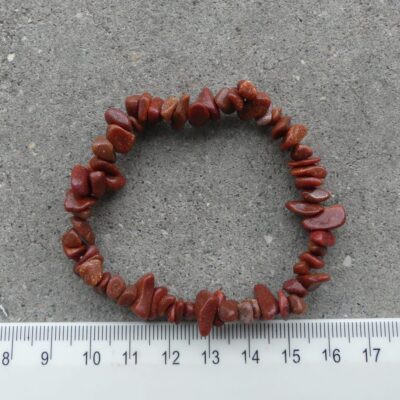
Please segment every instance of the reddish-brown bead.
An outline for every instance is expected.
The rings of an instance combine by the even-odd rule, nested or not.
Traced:
[[[138,107],[137,118],[139,122],[139,123],[143,124],[147,121],[148,115],[148,111],[150,107],[152,96],[148,93],[144,93],[140,98],[138,103]]]
[[[235,110],[235,108],[232,103],[229,99],[229,93],[231,89],[226,87],[225,87],[221,89],[220,89],[216,95],[214,100],[217,105],[222,112],[226,114],[232,114]]]
[[[150,104],[147,115],[147,120],[150,124],[154,124],[160,121],[161,119],[161,109],[164,102],[164,100],[159,97],[153,97]]]
[[[289,315],[290,308],[289,307],[289,302],[286,295],[283,290],[279,290],[277,295],[278,297],[278,302],[279,312],[281,316],[283,319],[287,319]]]
[[[293,168],[290,172],[292,176],[299,177],[311,177],[318,178],[322,179],[326,177],[327,173],[326,169],[324,167],[320,166],[310,166],[306,167],[301,167]]]
[[[99,198],[103,196],[105,194],[106,190],[106,176],[104,172],[100,171],[94,171],[89,174],[89,178],[92,192],[92,196]]]
[[[96,137],[92,145],[92,151],[98,158],[109,162],[114,163],[116,159],[114,148],[112,144],[106,137],[106,136],[101,135],[101,136]]]
[[[300,215],[304,217],[310,217],[315,216],[319,214],[324,210],[323,206],[319,205],[320,204],[315,204],[299,201],[288,201],[285,206],[288,210],[296,214]]]
[[[289,305],[290,307],[290,311],[294,314],[300,315],[305,313],[307,306],[303,298],[293,294],[288,296]]]
[[[141,95],[131,95],[133,96],[128,96],[125,100],[125,107],[127,112],[129,116],[133,116],[133,117],[137,118],[138,114],[138,106]]]
[[[163,104],[161,108],[161,116],[164,121],[169,122],[172,120],[172,117],[177,106],[180,100],[176,97],[172,96],[166,99]]]
[[[126,285],[125,282],[121,276],[117,275],[113,276],[112,276],[108,283],[106,291],[107,298],[108,297],[114,300],[118,300],[118,299],[126,289]]]
[[[94,288],[95,291],[100,294],[105,294],[109,280],[111,279],[111,274],[108,272],[104,272],[101,279],[98,283]]]
[[[172,117],[172,123],[171,125],[174,130],[179,130],[183,128],[187,120],[188,111],[189,107],[190,97],[188,94],[183,94],[179,100]]]
[[[133,304],[137,297],[137,287],[134,285],[128,285],[122,293],[118,298],[117,303],[122,306],[126,307],[130,307]]]
[[[95,236],[93,231],[89,223],[85,221],[75,217],[73,217],[72,219],[71,217],[71,222],[75,230],[82,240],[86,242],[89,245],[93,245],[95,241]]]
[[[152,300],[154,289],[154,276],[151,272],[142,276],[136,283],[138,294],[137,298],[131,307],[131,311],[139,317],[143,319],[148,319],[151,310]]]
[[[330,247],[335,245],[336,240],[334,235],[329,231],[324,231],[320,230],[322,231],[312,231],[310,234],[310,240],[319,246]]]
[[[329,199],[331,196],[330,192],[327,191],[319,188],[320,189],[315,189],[311,191],[303,191],[301,194],[304,199],[308,202],[313,203],[320,203],[325,201]]]
[[[254,286],[254,293],[255,297],[259,304],[261,312],[262,320],[269,320],[274,318],[278,311],[277,302],[271,291],[264,285],[259,284]]]
[[[300,144],[296,144],[293,148],[291,152],[291,158],[295,161],[299,161],[307,159],[313,155],[313,151],[312,148],[306,145]]]
[[[154,289],[152,300],[151,309],[149,316],[149,320],[154,320],[159,314],[158,315],[159,306],[161,301],[168,293],[168,289],[165,287],[158,287]]]
[[[326,231],[331,230],[337,228],[341,226],[345,223],[346,219],[346,214],[344,208],[340,205],[333,205],[335,206],[325,207],[323,212],[319,215],[315,217],[309,218],[302,221],[302,226],[307,230],[312,230],[310,231],[318,230],[322,230]]]
[[[288,116],[281,116],[272,128],[271,133],[271,135],[273,139],[277,139],[285,135],[288,131],[290,126],[291,118]]]
[[[135,143],[136,139],[135,135],[131,133],[117,125],[109,125],[107,129],[106,137],[112,144],[116,152],[125,154],[129,152],[132,148]]]
[[[95,199],[91,197],[76,197],[72,191],[73,190],[68,190],[66,193],[65,201],[64,202],[64,206],[66,211],[75,213],[78,212],[82,212],[87,210],[93,205],[96,203],[96,199]]]
[[[287,293],[292,294],[299,295],[297,296],[303,297],[307,295],[308,293],[306,289],[304,287],[298,280],[295,279],[291,279],[286,281],[283,283],[283,288]]]
[[[73,167],[71,174],[71,189],[76,197],[84,197],[90,194],[89,171],[87,168],[81,165],[77,165]]]
[[[310,177],[300,177],[295,179],[295,187],[298,189],[311,189],[320,186],[324,183],[324,180],[322,179]]]
[[[286,134],[283,141],[280,146],[281,150],[288,150],[294,146],[301,142],[301,141],[307,134],[308,129],[305,126],[301,124],[296,124],[291,127],[290,128]]]
[[[319,269],[323,268],[325,264],[325,262],[320,258],[308,252],[303,252],[305,253],[300,254],[299,259],[307,263],[310,268]]]
[[[297,276],[297,280],[309,291],[312,291],[316,289],[324,282],[326,282],[330,280],[330,275],[325,273],[320,273],[318,274],[309,274],[305,275]]]
[[[111,124],[120,126],[122,128],[130,132],[132,129],[132,124],[130,120],[129,119],[127,114],[121,110],[116,108],[111,107],[106,110],[106,111],[104,115],[106,122],[111,125]]]
[[[310,269],[306,262],[302,261],[298,262],[293,266],[293,272],[296,274],[305,275],[303,274],[308,274],[310,273]]]
[[[225,300],[220,303],[218,310],[218,314],[221,320],[225,322],[230,322],[238,320],[239,316],[238,311],[238,305],[237,301],[233,300]]]
[[[237,86],[238,94],[243,98],[247,100],[252,100],[256,99],[257,95],[257,90],[254,84],[251,82],[247,80],[241,80],[243,81],[239,81]]]

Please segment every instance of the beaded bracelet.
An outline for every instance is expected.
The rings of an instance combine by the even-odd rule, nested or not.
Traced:
[[[215,98],[209,88],[204,88],[194,102],[190,104],[190,96],[184,93],[180,98],[170,97],[164,100],[146,93],[126,97],[125,104],[127,113],[115,108],[109,108],[105,113],[105,119],[108,124],[106,134],[96,138],[92,146],[93,155],[87,166],[75,165],[71,174],[71,188],[66,192],[65,210],[73,214],[71,221],[73,227],[62,236],[63,250],[68,257],[75,261],[74,272],[83,279],[86,284],[123,306],[128,307],[138,317],[149,320],[166,317],[169,322],[178,323],[184,320],[197,320],[201,336],[208,335],[212,327],[239,320],[247,324],[257,319],[270,320],[279,314],[284,320],[291,314],[302,314],[306,311],[305,295],[330,279],[330,274],[313,272],[324,267],[323,257],[329,247],[335,244],[335,237],[331,231],[345,223],[346,217],[344,208],[340,205],[324,206],[320,204],[330,198],[331,193],[321,188],[327,173],[325,168],[319,165],[320,158],[313,156],[313,149],[301,143],[307,132],[307,128],[300,124],[291,125],[291,118],[282,114],[282,108],[273,108],[269,95],[259,91],[250,81],[240,80],[236,87],[220,89]],[[95,236],[88,222],[92,207],[104,194],[107,190],[114,191],[121,189],[127,182],[116,165],[116,153],[126,154],[132,149],[139,134],[143,133],[144,128],[165,120],[175,130],[183,129],[187,120],[194,127],[204,126],[209,120],[220,119],[220,110],[227,115],[236,112],[241,120],[255,120],[259,127],[269,127],[273,139],[281,139],[280,149],[290,151],[291,160],[288,164],[297,189],[301,190],[302,200],[287,201],[286,208],[304,218],[300,224],[309,232],[308,250],[302,253],[293,268],[295,277],[285,281],[276,296],[263,284],[254,285],[254,297],[240,301],[227,299],[222,290],[215,291],[201,290],[193,302],[177,298],[168,292],[167,287],[156,287],[153,273],[144,274],[133,284],[126,284],[122,277],[103,271],[103,258],[95,244]]]

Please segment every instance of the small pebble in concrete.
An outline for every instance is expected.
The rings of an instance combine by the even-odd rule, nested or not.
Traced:
[[[343,266],[347,267],[351,267],[352,265],[352,260],[351,256],[347,255],[344,259],[343,264]]]

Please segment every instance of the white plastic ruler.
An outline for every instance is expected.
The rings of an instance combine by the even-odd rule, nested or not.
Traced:
[[[209,337],[201,339],[195,324],[187,323],[176,325],[161,323],[29,323],[0,324],[0,399],[50,399],[54,400],[123,399],[203,399],[319,399],[400,399],[400,319],[383,319],[305,320],[259,322],[252,325],[228,324],[212,331]]]

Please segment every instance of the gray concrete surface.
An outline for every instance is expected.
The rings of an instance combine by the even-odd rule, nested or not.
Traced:
[[[348,212],[348,224],[338,234],[338,243],[326,259],[334,280],[311,296],[308,317],[354,317],[399,316],[400,243],[400,105],[400,6],[398,0],[326,0],[286,1],[118,1],[6,1],[0,7],[0,321],[131,320],[134,316],[92,292],[71,271],[71,264],[62,253],[58,239],[69,223],[62,207],[72,165],[88,160],[91,140],[106,128],[102,116],[106,106],[121,106],[126,95],[146,90],[161,96],[189,91],[193,96],[206,84],[214,90],[247,77],[271,93],[275,101],[297,120],[311,126],[307,143],[312,144],[330,172],[326,184],[335,194],[334,202],[343,202]],[[263,281],[275,289],[290,273],[297,254],[306,246],[306,237],[295,218],[282,205],[297,195],[284,166],[285,159],[267,136],[253,126],[228,117],[221,122],[199,130],[188,128],[181,134],[162,126],[147,135],[120,165],[130,181],[126,188],[96,208],[94,226],[109,269],[132,280],[146,271],[154,271],[160,284],[169,285],[176,294],[190,298],[200,287],[223,288],[229,296],[249,297],[253,283]]]

